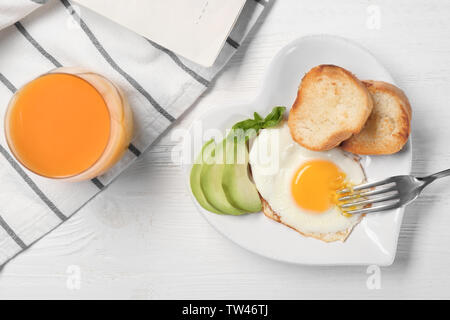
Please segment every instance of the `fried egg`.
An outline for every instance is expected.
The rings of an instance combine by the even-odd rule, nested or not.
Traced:
[[[345,240],[353,228],[361,219],[362,215],[344,215],[338,207],[337,190],[365,182],[365,174],[358,160],[353,156],[338,148],[322,152],[312,151],[301,146],[292,139],[288,126],[285,121],[277,127],[261,130],[258,136],[254,140],[250,147],[249,161],[255,184],[263,200],[263,210],[266,215],[298,231],[303,235],[317,238],[326,241]]]

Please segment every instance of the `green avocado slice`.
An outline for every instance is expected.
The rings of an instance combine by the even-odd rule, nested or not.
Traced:
[[[202,148],[201,152],[192,167],[190,175],[190,184],[192,192],[194,196],[200,205],[205,209],[211,212],[221,214],[224,212],[221,212],[210,204],[203,193],[200,184],[200,176],[203,165],[203,161],[207,156],[211,157],[211,153],[214,151],[215,145],[214,141],[212,138],[210,141],[206,142]]]
[[[223,172],[225,167],[225,153],[224,149],[226,146],[226,138],[224,141],[217,145],[214,151],[214,154],[206,157],[205,161],[202,166],[200,176],[200,185],[204,195],[207,200],[213,207],[218,209],[222,213],[233,215],[241,215],[247,212],[232,205],[228,200],[223,188],[222,183]]]
[[[233,159],[232,163],[226,163],[223,171],[222,184],[225,194],[228,200],[233,206],[250,213],[261,211],[262,206],[260,197],[255,185],[250,179],[248,172],[248,168],[249,156],[247,146],[245,141],[228,142],[229,144],[234,144],[226,148],[228,155],[228,159]],[[233,154],[229,153],[234,150]]]

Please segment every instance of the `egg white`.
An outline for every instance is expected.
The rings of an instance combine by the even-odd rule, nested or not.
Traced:
[[[316,159],[329,160],[339,167],[341,171],[345,173],[349,182],[356,185],[365,181],[365,174],[358,160],[338,148],[322,152],[311,151],[297,144],[292,138],[287,123],[284,122],[277,127],[262,130],[250,146],[249,162],[251,166],[253,178],[257,188],[261,195],[267,202],[283,223],[305,234],[327,234],[345,232],[349,233],[354,225],[358,223],[361,217],[357,215],[348,217],[344,216],[335,205],[323,213],[310,212],[298,206],[291,193],[291,183],[299,167],[305,162]]]

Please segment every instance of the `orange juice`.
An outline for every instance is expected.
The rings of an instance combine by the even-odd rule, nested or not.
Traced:
[[[50,178],[63,178],[76,181],[93,178],[103,173],[118,161],[130,142],[132,129],[132,117],[131,110],[119,89],[108,80],[100,75],[76,68],[59,68],[28,83],[15,94],[9,105],[5,119],[6,138],[12,152],[23,165],[35,173]]]

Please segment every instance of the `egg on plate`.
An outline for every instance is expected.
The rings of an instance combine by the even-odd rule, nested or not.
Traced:
[[[294,229],[306,236],[313,237],[328,242],[339,240],[344,241],[358,222],[362,219],[362,215],[344,215],[338,207],[336,191],[365,181],[365,173],[357,158],[338,148],[320,152],[308,150],[295,142],[292,138],[287,123],[283,121],[278,127],[261,130],[250,146],[249,161],[254,182],[263,200],[263,210],[265,215]]]

